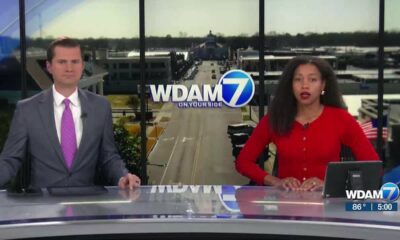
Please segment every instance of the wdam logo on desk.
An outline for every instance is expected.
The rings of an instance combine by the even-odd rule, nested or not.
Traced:
[[[221,77],[216,85],[205,84],[200,87],[199,85],[195,84],[188,86],[179,84],[167,85],[150,85],[150,90],[152,98],[154,102],[174,102],[179,108],[213,108],[222,107],[222,103],[229,107],[238,108],[243,106],[250,102],[254,95],[255,89],[254,81],[249,74],[241,70],[232,70],[227,72]]]
[[[399,187],[395,184],[390,182],[383,184],[380,190],[367,191],[359,190],[346,190],[346,193],[347,199],[354,200],[375,199],[380,200],[384,200],[388,202],[392,202],[397,200],[399,197]]]

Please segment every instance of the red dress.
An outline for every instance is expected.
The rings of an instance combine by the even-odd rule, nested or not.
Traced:
[[[317,177],[323,180],[325,176],[326,168],[329,162],[340,160],[340,152],[342,144],[350,147],[356,160],[379,160],[379,158],[370,142],[366,137],[357,121],[345,110],[339,108],[324,106],[324,109],[320,116],[306,127],[295,121],[289,133],[283,136],[280,136],[274,133],[269,126],[269,119],[268,115],[264,116],[256,127],[240,153],[236,161],[236,167],[237,171],[261,185],[264,183],[264,178],[267,174],[264,170],[259,167],[256,162],[260,154],[265,149],[266,145],[272,142],[276,145],[279,158],[278,178],[294,177],[301,181],[301,182],[311,177]]]

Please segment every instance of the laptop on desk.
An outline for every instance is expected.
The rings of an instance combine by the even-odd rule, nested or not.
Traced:
[[[346,197],[346,190],[361,190],[365,191],[370,190],[379,190],[381,186],[382,178],[383,167],[381,161],[350,161],[348,162],[330,162],[327,168],[325,178],[323,191],[322,193],[324,198],[340,197],[342,198]]]

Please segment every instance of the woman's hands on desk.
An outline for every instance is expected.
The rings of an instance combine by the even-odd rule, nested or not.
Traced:
[[[301,186],[301,182],[297,179],[293,177],[290,177],[282,179],[269,175],[267,175],[264,179],[264,184],[266,185],[270,185],[280,189],[288,191],[297,189]]]
[[[305,180],[300,187],[299,191],[312,191],[321,190],[323,188],[324,182],[318,178],[317,177],[313,177]]]
[[[293,177],[289,177],[281,179],[270,175],[267,175],[264,179],[264,184],[266,185],[270,185],[283,190],[290,191],[288,190],[295,191],[313,191],[320,190],[323,186],[324,182],[318,178],[314,177],[310,178],[306,180],[302,183],[297,179]]]

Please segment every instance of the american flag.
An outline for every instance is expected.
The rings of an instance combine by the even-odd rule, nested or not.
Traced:
[[[377,119],[373,119],[364,123],[360,123],[361,127],[367,138],[372,140],[377,139],[377,130],[378,132],[377,123]],[[388,130],[387,132],[386,122],[384,118],[384,121],[382,131],[382,138],[385,140],[387,140],[388,136]]]

